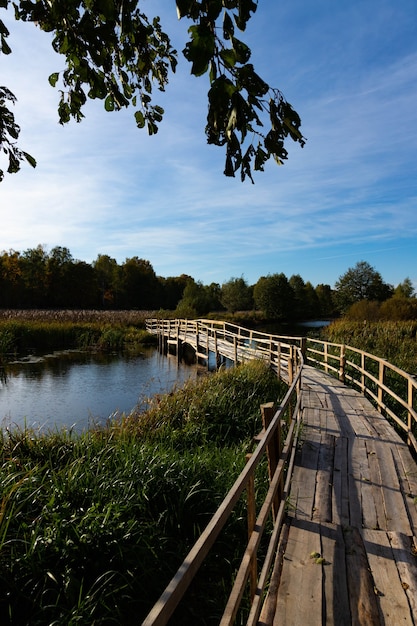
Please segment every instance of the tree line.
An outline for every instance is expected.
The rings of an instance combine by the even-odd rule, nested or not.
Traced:
[[[157,276],[150,262],[135,256],[127,259],[121,264],[107,254],[99,254],[92,264],[74,259],[68,248],[57,246],[48,251],[44,245],[21,252],[11,250],[0,253],[0,309],[113,309],[164,310],[175,311],[178,316],[193,317],[224,310],[229,312],[258,310],[267,318],[284,321],[334,317],[342,313],[356,315],[360,318],[388,314],[390,319],[412,319],[417,317],[417,302],[409,277],[395,288],[384,282],[379,272],[364,261],[358,263],[339,278],[334,288],[327,284],[312,285],[298,274],[288,277],[283,273],[275,273],[260,277],[255,285],[249,285],[243,277],[233,278],[222,284],[214,283],[206,285],[185,274],[169,277]]]

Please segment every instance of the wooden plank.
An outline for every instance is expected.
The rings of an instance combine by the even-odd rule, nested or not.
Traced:
[[[384,502],[385,509],[387,530],[395,530],[405,534],[410,533],[410,525],[405,507],[397,473],[390,448],[381,441],[375,441],[375,449],[379,464],[379,469],[381,476],[382,493]]]
[[[362,523],[363,528],[378,529],[378,520],[376,507],[374,497],[374,488],[371,479],[371,471],[369,465],[367,448],[366,447],[366,440],[360,438],[358,442],[361,452],[360,468],[361,474],[360,481],[361,491]],[[379,492],[379,485],[375,491]]]
[[[338,437],[335,442],[334,468],[333,475],[332,519],[333,523],[341,525],[349,525],[349,503],[348,480],[348,460],[347,456],[348,444],[348,439],[345,437]]]
[[[352,624],[364,626],[382,626],[383,622],[380,618],[379,609],[374,589],[375,585],[370,569],[363,541],[358,528],[353,527],[349,527],[344,530],[344,537],[346,549],[347,581],[348,581],[349,597],[352,620]]]
[[[320,553],[321,549],[320,532],[320,525],[307,520],[293,519],[290,527],[288,540],[284,556],[280,586],[278,590],[276,610],[273,626],[299,626],[303,624],[322,625],[322,600],[323,566],[310,557],[311,553]]]
[[[372,493],[376,515],[376,522],[375,529],[386,530],[387,526],[386,521],[385,508],[382,490],[382,480],[381,478],[379,464],[375,448],[375,442],[372,440],[367,440],[366,445],[370,480],[372,485]]]
[[[407,597],[408,602],[410,606],[412,615],[415,623],[417,623],[417,568],[416,557],[412,550],[412,545],[411,538],[399,532],[389,531],[388,534],[396,563],[402,587]]]
[[[402,586],[389,539],[386,532],[378,530],[363,529],[362,533],[363,539],[375,585],[375,592],[380,612],[383,617],[385,626],[413,626],[414,623],[410,614],[409,604],[403,587]]]
[[[334,452],[335,440],[334,436],[326,433],[322,437],[319,451],[318,466],[316,481],[316,488],[313,513],[313,519],[328,522],[332,522],[332,490],[333,472]]]
[[[313,514],[315,492],[316,486],[316,477],[321,439],[320,434],[316,429],[307,423],[304,428],[303,435],[303,441],[301,449],[297,454],[297,472],[294,474],[291,486],[290,499],[290,506],[294,507],[295,511],[294,515],[298,518],[311,519]],[[304,412],[303,421],[308,420],[308,413]]]
[[[417,553],[417,467],[406,445],[402,443],[394,447],[393,452],[397,461],[397,471],[399,478],[400,485],[404,500],[411,528],[411,532],[414,539],[414,545]]]
[[[348,478],[349,500],[349,513],[350,525],[358,528],[362,528],[361,486],[361,461],[360,457],[361,451],[361,447],[357,437],[350,437],[348,441]]]
[[[342,529],[339,525],[320,523],[321,536],[322,556],[325,560],[323,566],[324,585],[323,608],[323,620],[322,624],[328,626],[349,626],[352,624],[348,597],[349,597],[347,584],[346,567],[345,547]]]

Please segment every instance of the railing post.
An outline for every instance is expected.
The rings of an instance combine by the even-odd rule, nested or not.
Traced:
[[[410,436],[410,434],[412,431],[412,415],[410,410],[408,411],[407,424],[407,432],[408,430],[407,439],[407,445],[410,447],[412,444]],[[408,399],[407,401],[409,409],[413,409],[413,386],[412,382],[410,378],[408,378]]]
[[[345,381],[345,376],[346,356],[345,346],[344,344],[340,346],[340,362],[339,375],[339,379],[344,385]]]
[[[277,370],[277,376],[280,381],[281,379],[281,343],[278,343],[277,348],[277,357],[278,361]]]
[[[238,363],[238,360],[237,339],[236,335],[233,336],[234,350],[234,359],[235,367]]]
[[[278,465],[281,449],[282,442],[281,441],[281,426],[278,424],[274,437],[272,437],[267,447],[268,471],[270,483],[271,482]],[[275,414],[275,407],[273,402],[269,402],[261,405],[261,410],[263,427],[266,432]],[[283,489],[283,482],[282,480],[273,503],[273,510],[274,520],[278,511]]]
[[[307,341],[306,337],[302,337],[301,339],[301,343],[300,347],[303,358],[305,363],[307,362],[307,350],[306,345],[307,347]]]
[[[324,349],[323,353],[324,359],[324,368],[326,373],[328,373],[328,344],[326,343],[324,343]]]
[[[246,490],[247,496],[247,514],[248,536],[248,543],[255,528],[256,520],[255,488],[254,474],[252,473],[249,477]],[[256,556],[255,554],[251,557],[249,578],[250,584],[250,591],[251,603],[255,596],[257,588],[257,565]],[[246,463],[251,459],[252,454],[248,453],[246,456]]]
[[[214,337],[214,348],[215,358],[216,368],[220,367],[219,366],[219,358],[218,347],[217,330],[215,329],[213,329]]]
[[[384,383],[384,373],[385,369],[383,361],[379,361],[379,371],[378,392],[378,409],[381,413],[382,411],[383,397],[383,390],[382,386]]]
[[[294,349],[292,345],[291,344],[288,360],[288,380],[289,385],[290,387],[293,381],[293,363],[294,359],[293,355],[294,353]]]

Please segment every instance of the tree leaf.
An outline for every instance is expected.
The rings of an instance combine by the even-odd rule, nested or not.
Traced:
[[[33,156],[23,151],[22,150],[22,154],[28,163],[34,168],[36,167],[37,163]]]
[[[136,111],[134,115],[135,117],[136,123],[139,129],[140,128],[144,128],[145,124],[145,118],[142,112],[143,111]]]
[[[48,80],[52,87],[55,87],[57,82],[59,78],[59,74],[57,71],[49,76]]]
[[[110,112],[115,110],[115,102],[112,94],[108,94],[105,100],[104,106],[106,111]]]

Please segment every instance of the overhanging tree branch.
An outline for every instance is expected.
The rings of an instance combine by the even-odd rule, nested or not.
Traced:
[[[164,90],[177,64],[177,52],[171,45],[170,38],[162,29],[159,16],[151,18],[140,11],[140,0],[22,0],[13,4],[16,19],[36,23],[42,30],[54,33],[52,44],[54,51],[65,56],[66,66],[64,72],[55,72],[49,78],[50,84],[60,90],[58,109],[59,120],[62,125],[74,118],[78,123],[84,117],[83,108],[88,99],[101,99],[109,112],[133,106],[136,125],[140,128],[146,127],[150,135],[157,133],[164,114],[163,108],[154,102],[153,89]],[[263,171],[265,163],[272,157],[279,165],[289,156],[283,142],[289,137],[303,147],[306,142],[300,131],[301,119],[278,89],[272,88],[258,75],[250,61],[251,51],[245,43],[236,37],[236,30],[243,32],[258,4],[252,0],[176,0],[178,18],[188,20],[189,39],[182,53],[191,64],[191,74],[198,76],[208,73],[209,81],[207,122],[205,131],[208,144],[226,147],[225,176],[234,176],[239,169],[242,182],[247,176],[253,182],[252,170]],[[6,99],[14,101],[14,96],[5,90],[0,101],[0,143],[6,148],[10,161],[8,172],[17,172],[23,159],[35,165],[33,158],[18,149],[9,139],[17,140],[19,129],[5,103]],[[7,54],[11,52],[6,40],[9,33],[0,21],[1,46],[0,53]],[[0,8],[8,8],[11,0],[0,0]]]

